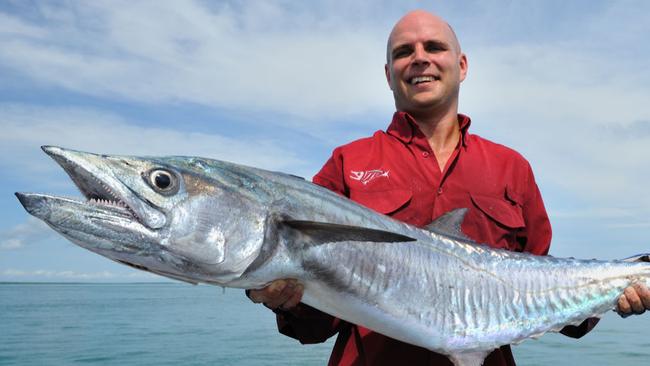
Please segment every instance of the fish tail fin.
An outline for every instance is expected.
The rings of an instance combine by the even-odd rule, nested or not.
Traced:
[[[478,351],[476,352],[472,352],[453,354],[448,356],[454,365],[455,366],[479,366],[483,365],[485,359],[489,352],[483,351]]]
[[[647,266],[645,266],[645,275],[643,276],[644,280],[646,286],[650,288],[650,254],[646,253],[643,254],[640,254],[623,259],[622,260],[622,261],[630,263],[642,263]]]
[[[629,257],[622,259],[622,261],[627,262],[649,262],[650,264],[650,253],[642,253],[644,254],[640,254]]]

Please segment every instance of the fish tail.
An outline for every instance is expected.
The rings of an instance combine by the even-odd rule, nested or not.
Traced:
[[[622,259],[622,261],[629,262],[646,262],[650,263],[650,253],[642,253],[644,254],[640,254],[632,256]]]

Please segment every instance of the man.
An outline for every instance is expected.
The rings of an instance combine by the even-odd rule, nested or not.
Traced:
[[[331,158],[314,178],[314,182],[348,197],[377,211],[417,226],[424,226],[447,211],[461,207],[469,209],[462,227],[464,233],[478,242],[501,248],[541,255],[547,254],[551,237],[551,228],[541,197],[528,162],[515,151],[468,133],[471,119],[458,113],[458,99],[460,84],[466,77],[468,66],[467,60],[451,27],[441,18],[423,11],[412,11],[398,21],[388,38],[386,77],[394,96],[397,111],[388,130],[335,149]],[[322,342],[338,332],[338,337],[329,362],[333,365],[388,365],[397,364],[420,365],[452,365],[445,356],[389,338],[330,316],[300,303],[303,287],[293,279],[275,281],[264,289],[248,291],[248,296],[255,302],[262,302],[277,313],[280,332],[306,343]],[[650,291],[644,287],[629,287],[621,297],[618,305],[621,314],[640,313],[650,307]],[[489,355],[483,365],[515,365],[509,346],[504,346]],[[598,320],[590,319],[577,327],[566,327],[562,333],[579,338],[591,329]]]

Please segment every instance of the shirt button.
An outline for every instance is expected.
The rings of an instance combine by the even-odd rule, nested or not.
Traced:
[[[428,158],[429,156],[429,152],[425,152],[427,151],[423,152],[422,151],[422,155],[424,158]]]

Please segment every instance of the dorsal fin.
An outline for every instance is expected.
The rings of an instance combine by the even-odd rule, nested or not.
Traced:
[[[288,226],[312,238],[316,244],[346,241],[375,242],[400,242],[415,241],[415,239],[397,233],[375,229],[337,224],[310,221],[290,220],[285,220],[284,223]]]
[[[450,211],[444,214],[423,228],[434,233],[446,236],[450,238],[473,243],[474,241],[461,232],[461,225],[468,210],[467,208],[458,208]]]

